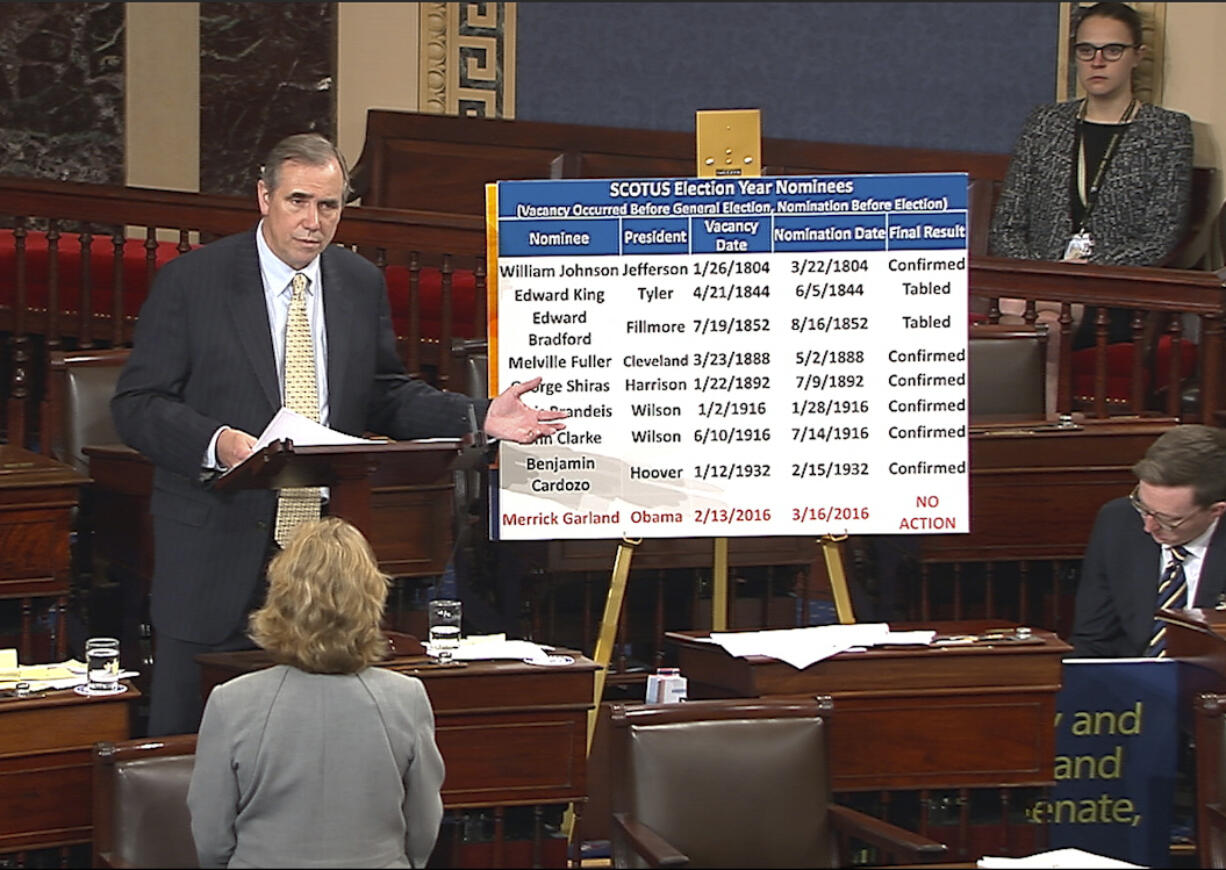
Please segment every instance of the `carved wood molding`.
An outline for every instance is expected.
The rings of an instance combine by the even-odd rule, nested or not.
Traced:
[[[1143,42],[1148,49],[1134,73],[1133,82],[1134,95],[1143,102],[1161,104],[1165,47],[1166,2],[1137,2],[1129,4],[1141,15],[1143,29]],[[1056,101],[1063,101],[1083,97],[1084,91],[1077,81],[1075,67],[1070,61],[1070,43],[1073,18],[1078,8],[1094,4],[1083,2],[1061,2],[1059,38],[1057,49],[1057,70]]]
[[[419,107],[422,112],[480,117],[515,118],[515,75],[516,3],[424,3],[420,3],[420,44]]]

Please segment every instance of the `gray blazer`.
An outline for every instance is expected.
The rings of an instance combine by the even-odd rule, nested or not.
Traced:
[[[1189,116],[1144,103],[1122,139],[1106,172],[1088,224],[1094,245],[1091,262],[1119,265],[1157,265],[1176,247],[1187,227],[1194,147]],[[1072,233],[1071,204],[1071,179],[1076,167],[1074,149],[1077,116],[1082,100],[1039,106],[1029,116],[1016,143],[991,225],[990,254],[1010,258],[1053,261],[1062,259]]]
[[[375,666],[351,675],[310,674],[289,666],[278,666],[238,677],[213,689],[205,709],[187,801],[200,867],[424,867],[435,844],[443,811],[440,791],[444,776],[444,763],[435,742],[433,712],[423,684],[417,679]]]

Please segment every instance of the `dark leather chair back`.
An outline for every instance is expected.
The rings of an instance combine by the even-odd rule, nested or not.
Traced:
[[[188,868],[198,866],[186,798],[194,764],[196,734],[96,744],[94,750],[94,867],[137,867]]]
[[[700,701],[666,705],[613,706],[612,807],[615,817],[631,818],[651,828],[700,867],[834,867],[835,845],[828,820],[830,797],[825,730],[818,701]],[[618,824],[613,825],[613,866],[644,866],[623,841]]]
[[[969,396],[969,411],[972,421],[987,417],[1004,415],[1040,420],[1046,416],[1046,397],[1047,329],[1044,324],[1033,327],[1001,325],[977,324],[971,326],[968,346]]]
[[[476,398],[485,398],[489,395],[488,358],[488,341],[483,339],[454,339],[452,343],[452,356],[458,361],[459,371],[455,373],[459,380],[452,382],[467,395]]]
[[[109,350],[93,350],[52,353],[50,362],[47,407],[44,417],[47,448],[44,452],[84,473],[88,473],[88,462],[81,449],[87,444],[117,444],[120,440],[114,428],[109,406],[120,372],[130,353],[128,347]]]

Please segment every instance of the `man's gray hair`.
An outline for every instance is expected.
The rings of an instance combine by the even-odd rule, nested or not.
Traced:
[[[342,203],[348,200],[350,192],[350,176],[348,167],[343,156],[334,144],[322,134],[312,132],[291,135],[278,142],[270,151],[261,169],[261,177],[267,189],[272,191],[277,189],[282,164],[287,161],[295,161],[311,166],[325,166],[334,160],[339,164],[343,178]]]

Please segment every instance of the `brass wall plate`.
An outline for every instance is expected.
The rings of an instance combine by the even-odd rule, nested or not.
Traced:
[[[697,165],[696,177],[756,177],[761,175],[760,109],[744,109],[739,110],[712,110],[696,112],[696,143]]]

